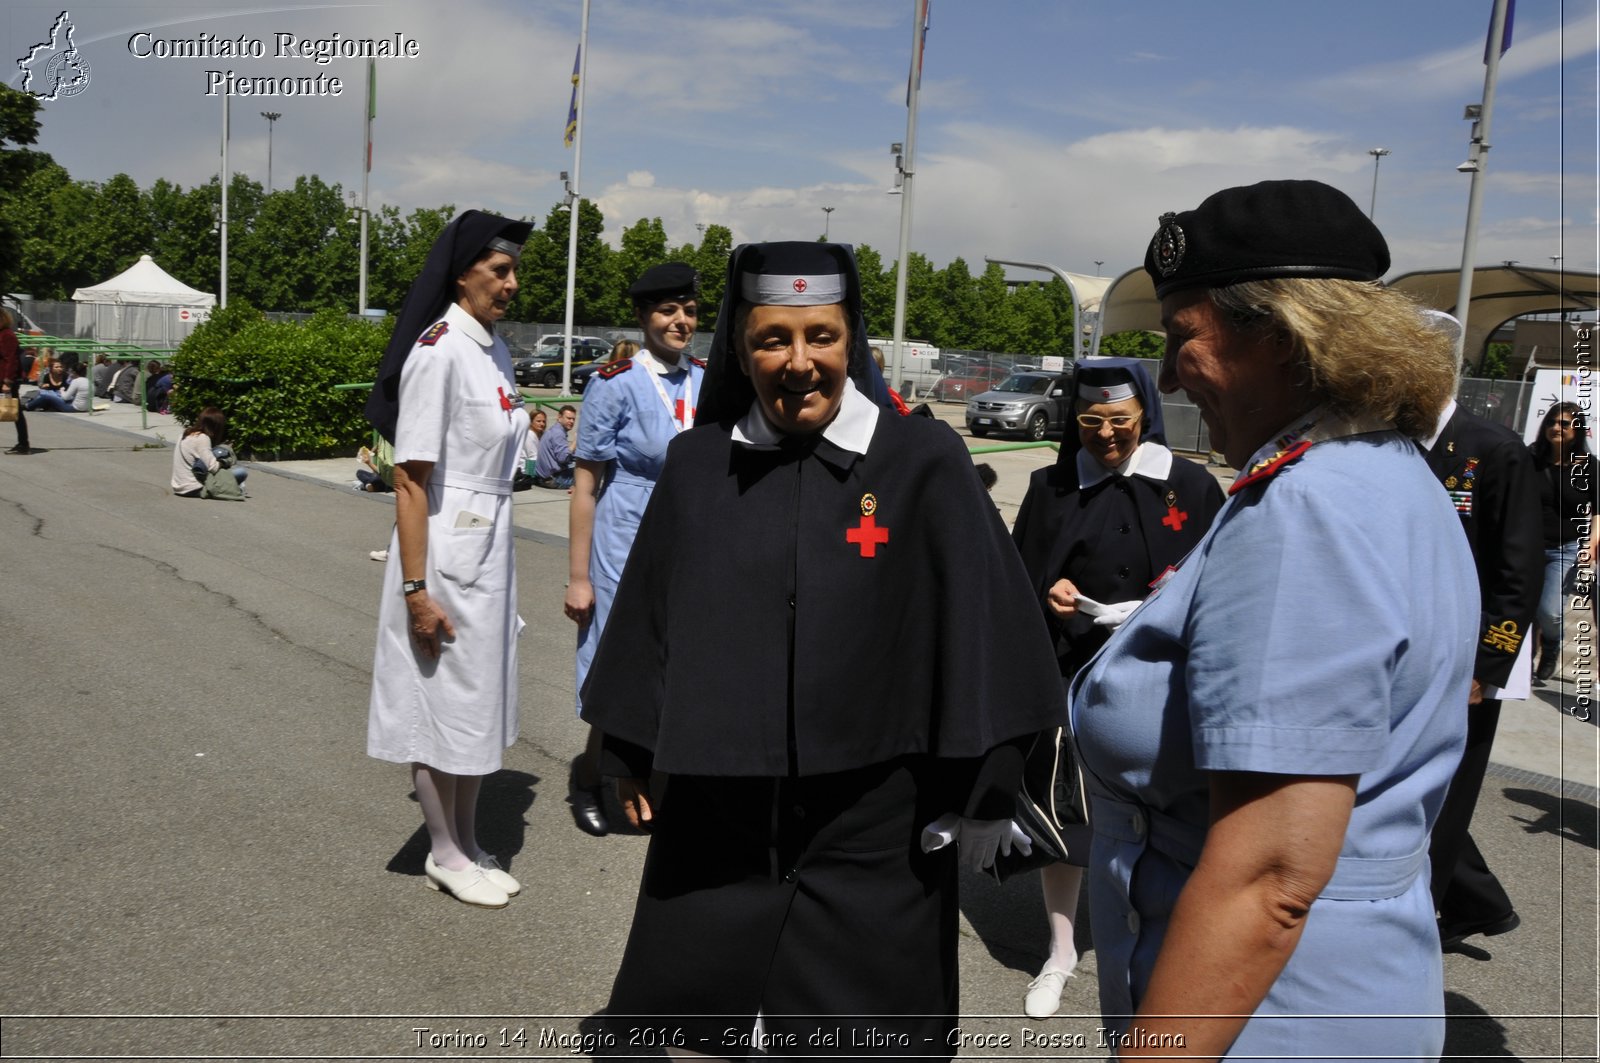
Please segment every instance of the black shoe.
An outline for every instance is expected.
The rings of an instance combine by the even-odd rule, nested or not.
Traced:
[[[20,444],[8,449],[5,453],[13,455],[28,455],[33,453],[32,448],[20,445]]]
[[[571,790],[568,799],[576,824],[582,830],[594,836],[605,836],[609,831],[609,823],[605,814],[600,788],[586,789],[576,787]]]
[[[1514,910],[1507,914],[1493,919],[1454,924],[1446,924],[1441,920],[1439,926],[1442,951],[1450,951],[1461,945],[1466,938],[1480,934],[1487,937],[1497,936],[1514,930],[1520,926],[1520,918]]]
[[[1534,674],[1536,679],[1542,682],[1548,681],[1554,676],[1559,666],[1560,650],[1560,643],[1553,644],[1545,643],[1541,645],[1541,657]]]

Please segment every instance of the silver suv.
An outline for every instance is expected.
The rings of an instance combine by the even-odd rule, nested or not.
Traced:
[[[1017,372],[1010,375],[995,388],[972,397],[967,403],[965,417],[968,430],[974,437],[983,438],[991,434],[1017,433],[1032,441],[1043,440],[1047,434],[1064,432],[1073,414],[1073,404],[1069,391],[1072,374],[1070,370],[1063,372]]]

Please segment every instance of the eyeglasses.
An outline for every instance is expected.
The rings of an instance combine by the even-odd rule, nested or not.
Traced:
[[[1077,423],[1083,428],[1091,430],[1097,430],[1107,423],[1115,430],[1124,430],[1133,426],[1139,421],[1141,415],[1118,415],[1107,417],[1090,414],[1080,414],[1076,416]]]

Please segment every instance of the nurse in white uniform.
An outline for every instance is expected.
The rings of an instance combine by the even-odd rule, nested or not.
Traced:
[[[475,840],[475,813],[482,777],[501,768],[503,750],[517,738],[516,643],[518,631],[510,488],[530,422],[516,388],[508,348],[493,330],[517,291],[516,266],[531,225],[471,210],[445,228],[407,297],[367,409],[370,420],[395,446],[396,525],[383,585],[368,732],[368,755],[409,765],[432,845],[424,866],[428,885],[478,907],[503,908],[521,887]]]

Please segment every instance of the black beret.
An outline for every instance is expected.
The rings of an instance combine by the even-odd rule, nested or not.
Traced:
[[[693,299],[698,297],[698,275],[694,268],[684,263],[670,262],[650,267],[643,272],[628,289],[628,295],[635,303],[653,303],[671,299]]]
[[[1345,193],[1318,181],[1281,180],[1222,190],[1208,197],[1193,211],[1163,214],[1146,254],[1144,268],[1154,281],[1157,297],[1191,287],[1219,287],[1247,281],[1283,278],[1330,278],[1369,281],[1379,279],[1391,264],[1384,236]]]

